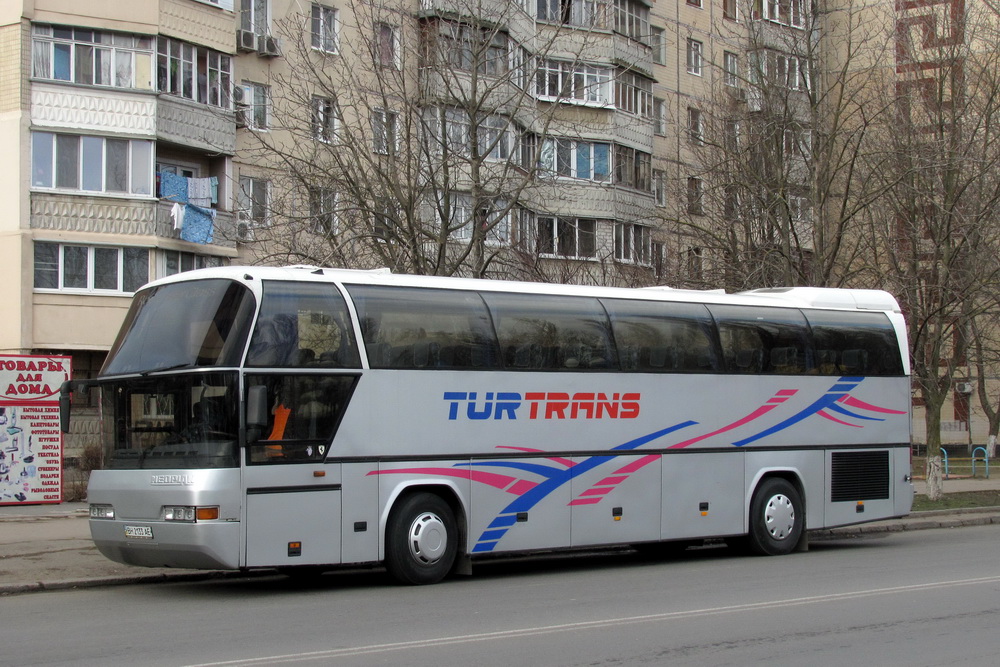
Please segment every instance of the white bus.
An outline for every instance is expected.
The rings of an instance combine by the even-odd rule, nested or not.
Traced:
[[[896,301],[887,292],[812,288],[770,289],[732,295],[661,288],[624,289],[413,276],[308,267],[232,267],[194,271],[155,281],[138,292],[99,377],[88,383],[101,391],[104,466],[91,476],[88,494],[92,539],[111,560],[143,566],[218,569],[277,568],[294,573],[381,562],[399,582],[432,583],[490,554],[719,538],[739,540],[760,554],[787,554],[802,543],[805,531],[906,515],[910,509],[910,386],[905,324]]]

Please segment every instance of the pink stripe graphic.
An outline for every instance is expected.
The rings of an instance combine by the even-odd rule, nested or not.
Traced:
[[[505,489],[514,482],[521,481],[514,477],[487,472],[477,471],[466,469],[438,468],[410,468],[368,472],[368,475],[395,474],[428,474],[468,479],[501,489]]]
[[[862,428],[862,425],[852,424],[844,421],[834,417],[828,413],[824,410],[817,412],[816,414],[829,420],[842,425],[849,426],[857,428]]]
[[[672,445],[668,448],[683,448],[690,445],[737,428],[753,421],[764,415],[774,409],[778,405],[774,404],[766,404],[744,418],[717,430],[695,438]]]
[[[578,505],[596,504],[602,499],[599,497],[591,497],[589,498],[579,498],[570,502],[569,506]]]
[[[509,446],[497,446],[496,449],[506,449],[531,453],[543,453],[543,450],[525,447]],[[575,462],[569,459],[558,457],[545,457],[546,459],[560,464],[568,468],[574,466]]]
[[[867,410],[878,413],[887,414],[893,414],[902,415],[907,413],[905,412],[876,406],[859,400],[849,395],[846,395],[837,401],[855,408]]]

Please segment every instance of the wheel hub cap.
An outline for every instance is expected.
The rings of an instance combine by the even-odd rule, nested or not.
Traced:
[[[432,564],[438,561],[446,551],[447,543],[447,530],[442,520],[435,513],[423,513],[414,520],[410,527],[408,543],[411,555],[418,561],[425,564]]]
[[[784,540],[790,535],[795,523],[795,516],[793,504],[788,497],[782,494],[777,494],[770,499],[765,508],[764,516],[766,528],[773,539],[778,540]]]

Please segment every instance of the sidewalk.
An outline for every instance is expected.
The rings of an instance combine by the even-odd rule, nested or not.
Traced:
[[[83,503],[65,503],[58,505],[0,506],[0,596],[26,592],[129,583],[206,579],[222,576],[240,576],[239,571],[230,573],[162,568],[145,568],[119,564],[108,560],[97,551],[90,538],[87,505]],[[923,512],[900,519],[882,521],[835,529],[810,532],[810,540],[819,540],[875,533],[992,524],[1000,524],[1000,507]],[[944,481],[944,492],[949,493],[979,490],[1000,490],[1000,472],[989,479],[950,479]],[[914,487],[919,494],[925,491],[924,481],[917,480]]]

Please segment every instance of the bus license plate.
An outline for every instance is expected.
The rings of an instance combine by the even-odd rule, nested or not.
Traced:
[[[152,528],[148,526],[132,526],[126,525],[124,528],[126,537],[136,539],[153,539],[153,535]]]

